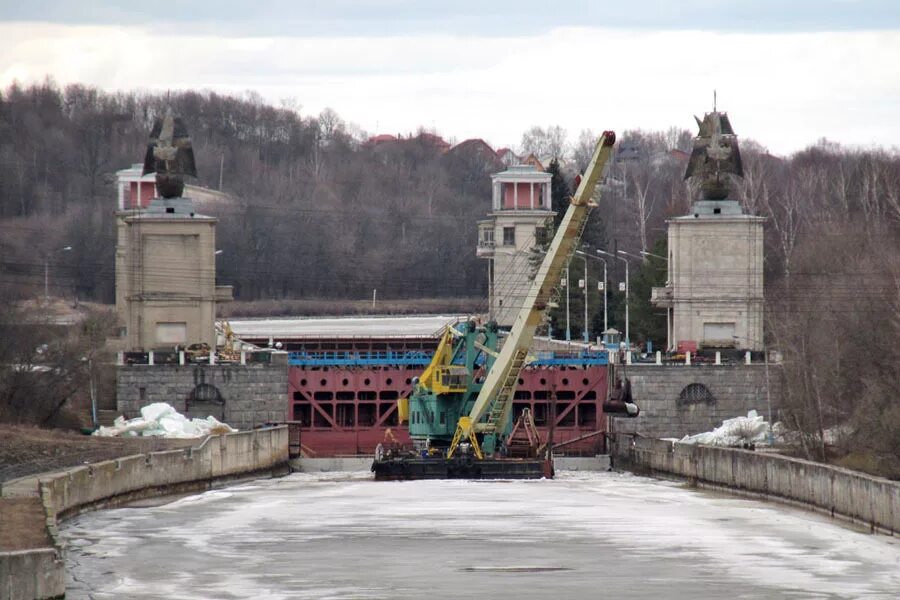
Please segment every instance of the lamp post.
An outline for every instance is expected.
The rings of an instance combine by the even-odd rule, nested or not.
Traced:
[[[570,298],[569,288],[570,290],[569,281],[569,268],[568,265],[565,269],[565,279],[564,279],[566,291],[566,338],[565,338],[567,342],[571,341],[570,318],[570,306],[569,302]]]
[[[72,250],[72,246],[66,246],[66,247],[48,252],[45,256],[44,267],[44,281],[45,295],[44,293],[45,302],[49,302],[49,265],[50,257],[56,252],[63,252]]]
[[[617,255],[599,249],[595,250],[600,254],[621,260],[625,263],[625,301],[626,313],[625,336],[626,348],[630,350],[630,318],[629,293],[630,289],[629,282],[629,264],[627,259]],[[620,250],[619,249],[618,254],[628,254]]]
[[[666,334],[667,338],[666,343],[666,347],[667,353],[671,346],[671,308],[666,306],[667,326]],[[669,262],[668,258],[642,250],[640,254],[645,257],[652,257],[666,262],[667,263]],[[668,267],[667,270],[667,287],[670,285],[668,273]]]
[[[580,256],[573,256],[573,258],[582,258],[584,269],[583,290],[584,288],[584,316],[582,336],[584,343],[588,343],[589,339],[588,326],[588,287],[587,283],[588,279],[587,262],[582,252],[576,250],[575,254]]]
[[[605,332],[608,328],[607,291],[608,287],[607,282],[607,263],[606,259],[586,253],[580,250],[576,250],[575,253],[583,258],[589,258],[600,261],[603,263],[604,272],[603,273],[602,287],[604,304],[603,323],[603,331]],[[587,288],[587,276],[585,276],[585,288]],[[587,306],[587,300],[585,300],[585,305]],[[587,315],[584,319],[587,321]],[[585,312],[587,314],[587,308]]]
[[[667,258],[660,255],[654,254],[643,250],[639,253],[643,256],[645,256],[657,258],[665,261],[668,262]]]
[[[762,345],[764,354],[765,380],[767,405],[768,419],[768,441],[771,446],[773,444],[774,438],[772,428],[772,409],[770,391],[769,368],[768,352],[765,340],[760,341],[747,338],[742,338],[738,336],[731,336],[734,340],[738,341],[742,339],[750,343],[758,344]]]

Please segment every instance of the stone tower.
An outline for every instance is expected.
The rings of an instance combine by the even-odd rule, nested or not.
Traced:
[[[489,294],[490,316],[502,327],[511,327],[529,289],[534,270],[532,248],[542,243],[550,232],[547,228],[554,213],[551,209],[551,175],[534,164],[511,166],[508,170],[492,175],[492,211],[487,219],[479,222],[477,257],[489,259]]]
[[[118,220],[116,259],[116,306],[122,327],[120,349],[124,351],[163,350],[202,342],[215,349],[215,303],[231,300],[231,286],[216,286],[215,233],[217,218],[195,214],[192,199],[182,197],[184,175],[196,175],[190,140],[181,121],[169,113],[154,126],[144,165],[144,174],[155,173],[155,196],[145,208],[140,202],[130,204],[136,208],[117,212]]]

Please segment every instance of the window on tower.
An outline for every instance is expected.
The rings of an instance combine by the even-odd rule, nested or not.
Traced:
[[[506,246],[515,246],[515,227],[503,227],[503,244]]]

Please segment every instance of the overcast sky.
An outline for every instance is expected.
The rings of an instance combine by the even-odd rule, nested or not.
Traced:
[[[687,0],[481,1],[335,0],[289,2],[204,0],[166,4],[141,1],[0,0],[0,84],[40,81],[48,74],[61,84],[80,81],[110,90],[204,89],[237,93],[253,89],[275,104],[290,98],[309,116],[329,106],[370,133],[407,133],[425,125],[450,138],[482,137],[495,146],[518,145],[523,131],[533,125],[561,124],[574,140],[580,130],[695,128],[692,115],[711,109],[713,88],[739,135],[754,138],[779,154],[797,150],[823,137],[846,144],[900,146],[900,0]]]

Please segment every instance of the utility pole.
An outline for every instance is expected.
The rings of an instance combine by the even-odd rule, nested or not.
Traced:
[[[49,301],[49,264],[50,258],[53,253],[57,251],[61,252],[73,250],[71,246],[67,246],[62,248],[55,251],[50,251],[45,255],[44,266],[44,295],[45,303]]]
[[[588,280],[587,261],[582,257],[584,264],[584,317],[583,340],[586,345],[589,342],[588,311]]]
[[[567,266],[565,270],[565,279],[564,279],[566,290],[566,338],[565,338],[567,342],[571,341],[570,318],[570,307],[569,300],[570,302],[569,283],[569,267]]]

